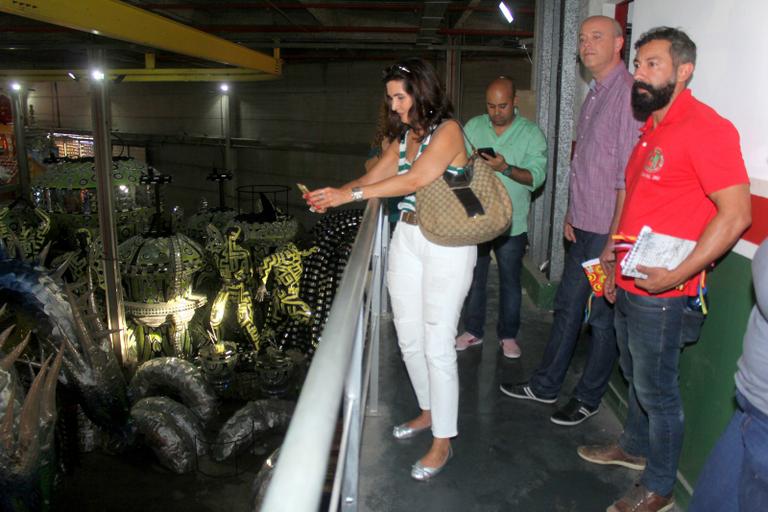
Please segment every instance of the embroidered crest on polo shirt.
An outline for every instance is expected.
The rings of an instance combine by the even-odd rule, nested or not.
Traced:
[[[660,147],[656,147],[650,155],[644,167],[644,170],[650,173],[655,173],[659,171],[663,167],[664,163],[664,156]]]

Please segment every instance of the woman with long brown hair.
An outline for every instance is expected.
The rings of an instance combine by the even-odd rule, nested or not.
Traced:
[[[399,346],[421,411],[415,418],[394,427],[393,436],[398,439],[410,438],[431,428],[433,439],[429,451],[411,467],[411,477],[421,481],[429,480],[440,472],[452,455],[451,438],[457,435],[458,399],[458,374],[454,341],[462,304],[469,288],[476,259],[476,246],[448,247],[433,244],[422,235],[417,224],[415,192],[448,172],[460,174],[468,161],[461,126],[452,118],[452,109],[432,66],[418,58],[408,58],[385,69],[383,78],[389,110],[386,121],[386,131],[394,140],[382,154],[380,159],[366,174],[338,188],[320,188],[305,195],[306,201],[320,211],[353,201],[375,198],[405,196],[397,205],[400,215],[391,243],[387,276]]]

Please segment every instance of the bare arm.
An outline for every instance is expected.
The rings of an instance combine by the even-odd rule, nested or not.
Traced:
[[[638,270],[648,275],[647,279],[635,279],[635,285],[653,294],[664,292],[684,283],[730,249],[751,222],[751,210],[749,185],[741,184],[729,187],[710,194],[709,198],[713,201],[717,209],[717,213],[706,227],[691,254],[676,268],[670,271],[663,268],[638,266]]]
[[[396,174],[398,152],[392,144],[380,162],[373,167],[369,173],[339,188],[324,188],[310,192],[309,201],[321,210],[351,202],[351,188],[358,187],[362,188],[364,198],[396,197],[410,194],[432,182],[440,176],[449,165],[463,165],[466,161],[462,134],[457,124],[453,122],[447,122],[436,130],[427,149],[416,161],[409,172],[401,175]],[[394,164],[394,171],[379,169],[391,156]]]

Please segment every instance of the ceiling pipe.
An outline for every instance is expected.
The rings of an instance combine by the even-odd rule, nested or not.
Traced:
[[[419,27],[392,27],[358,26],[354,27],[348,26],[300,26],[248,25],[241,24],[237,25],[223,25],[197,26],[201,30],[211,33],[366,33],[399,34],[416,34],[420,31]],[[533,31],[472,29],[464,28],[455,29],[443,28],[437,31],[438,35],[502,36],[517,37],[533,37]],[[76,32],[64,27],[53,26],[35,27],[20,26],[18,27],[3,27],[4,32],[27,33],[51,33]]]
[[[277,32],[288,33],[393,33],[416,34],[420,31],[419,27],[415,27],[338,26],[285,26],[263,25],[250,25],[240,24],[238,25],[216,25],[199,27],[203,30],[214,33],[273,33]],[[462,28],[456,29],[442,28],[437,30],[438,35],[460,35],[526,37],[533,37],[533,31],[473,29]]]
[[[296,10],[315,9],[338,10],[367,11],[389,11],[416,12],[424,10],[425,6],[421,4],[394,2],[390,3],[384,2],[361,3],[345,2],[334,3],[330,2],[305,2],[301,3],[261,2],[246,3],[242,2],[217,2],[210,5],[195,3],[175,3],[171,4],[155,3],[140,4],[143,9],[174,10],[213,10],[220,11],[224,9],[267,9],[278,8],[284,10]],[[497,12],[498,8],[480,6],[468,7],[464,5],[449,5],[447,11],[459,11],[470,10],[478,12]],[[515,14],[534,14],[535,9],[530,7],[515,7]]]

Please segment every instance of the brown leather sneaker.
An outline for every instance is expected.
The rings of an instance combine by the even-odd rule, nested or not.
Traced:
[[[593,463],[605,465],[617,465],[636,470],[643,470],[646,465],[646,461],[644,457],[634,456],[627,453],[616,443],[605,445],[598,445],[578,446],[577,451],[578,455],[583,459]]]
[[[627,494],[608,508],[605,512],[664,512],[672,510],[675,504],[671,495],[666,497],[656,494],[639,484],[636,484]]]

